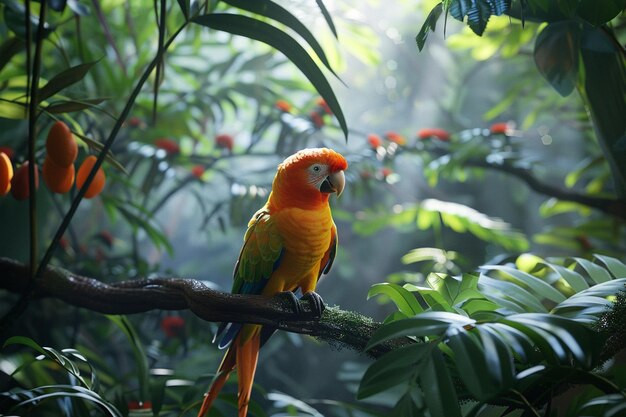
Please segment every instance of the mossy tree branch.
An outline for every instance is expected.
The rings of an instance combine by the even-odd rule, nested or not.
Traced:
[[[179,278],[152,278],[118,282],[108,284],[95,279],[81,276],[61,268],[48,267],[41,279],[37,282],[33,297],[38,298],[57,298],[71,305],[105,314],[133,314],[156,310],[190,310],[201,319],[212,322],[240,322],[260,324],[291,332],[310,335],[333,345],[352,349],[375,358],[397,347],[410,343],[409,339],[392,341],[365,352],[365,346],[380,323],[358,313],[342,310],[336,307],[326,308],[321,317],[316,317],[311,301],[302,301],[299,312],[295,311],[293,298],[280,294],[270,298],[262,296],[223,293],[210,288],[198,280]],[[27,266],[7,258],[0,258],[0,288],[19,294],[28,291],[30,279]]]

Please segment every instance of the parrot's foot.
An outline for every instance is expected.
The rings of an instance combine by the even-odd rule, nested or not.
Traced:
[[[303,309],[299,299],[296,296],[293,291],[283,291],[278,294],[279,297],[284,299],[292,305],[294,312],[296,315],[300,315],[303,313]]]
[[[312,311],[317,318],[321,317],[322,314],[325,309],[325,305],[320,295],[313,291],[307,293],[300,299],[297,298],[294,292],[290,291],[285,291],[278,294],[278,296],[284,299],[291,304],[296,315],[301,315],[304,313],[304,309],[302,305],[302,301],[307,301],[311,303],[311,307]]]
[[[319,318],[322,314],[326,307],[321,296],[317,293],[313,291],[305,293],[301,300],[308,300],[312,303],[314,315]]]

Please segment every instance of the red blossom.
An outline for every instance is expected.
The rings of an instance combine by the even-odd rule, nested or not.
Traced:
[[[191,168],[191,175],[199,179],[201,178],[205,171],[205,167],[201,165],[196,165]]]
[[[291,113],[290,112],[292,108],[291,104],[285,100],[280,99],[275,102],[275,107],[284,112],[289,113]]]
[[[331,115],[332,113],[332,111],[325,100],[322,98],[318,98],[316,102],[316,104],[322,108],[326,114]]]
[[[3,153],[5,153],[12,161],[14,154],[14,152],[12,148],[4,146],[0,146],[0,152]]]
[[[418,139],[427,139],[433,137],[435,137],[442,141],[450,141],[450,136],[449,132],[443,129],[439,128],[425,128],[427,129],[422,129],[417,132]]]
[[[215,137],[215,143],[218,148],[222,148],[227,149],[230,151],[232,151],[234,144],[234,137],[228,134],[220,134]]]
[[[161,328],[167,337],[171,338],[176,337],[181,335],[184,329],[185,323],[184,317],[176,316],[165,316],[161,321]]]
[[[406,143],[406,139],[401,135],[396,132],[392,131],[391,131],[384,133],[387,138],[387,139],[399,145],[405,145]]]
[[[371,147],[371,148],[375,149],[381,146],[383,142],[382,139],[379,135],[375,134],[368,134],[367,139]]]
[[[180,153],[180,147],[178,143],[171,139],[165,138],[160,138],[153,141],[156,148],[163,149],[169,155],[175,155]]]
[[[135,410],[148,409],[148,410],[152,409],[152,403],[149,401],[144,401],[146,402],[140,401],[132,400],[127,403],[128,410]]]
[[[498,122],[500,123],[495,123],[491,125],[490,130],[491,134],[508,134],[506,133],[510,130],[509,127],[509,123],[507,122]]]
[[[317,129],[319,129],[325,125],[323,118],[320,114],[315,111],[310,112],[310,117],[312,122]]]
[[[145,126],[143,120],[138,117],[135,116],[128,119],[128,125],[131,127],[136,128],[143,127]]]
[[[383,168],[382,168],[380,172],[383,178],[387,178],[389,175],[393,174],[393,170],[391,168],[385,167]]]

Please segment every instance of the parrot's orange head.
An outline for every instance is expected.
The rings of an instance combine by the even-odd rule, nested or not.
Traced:
[[[272,195],[270,203],[276,206],[285,206],[305,208],[314,208],[326,203],[331,193],[341,194],[345,185],[345,178],[344,171],[348,166],[344,157],[335,151],[327,148],[313,148],[302,150],[285,159],[279,166],[272,187]]]

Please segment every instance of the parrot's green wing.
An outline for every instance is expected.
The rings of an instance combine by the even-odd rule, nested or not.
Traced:
[[[258,211],[249,223],[244,239],[244,243],[235,267],[232,293],[249,294],[260,294],[267,283],[273,271],[278,268],[283,252],[283,242],[269,213],[265,208]],[[218,329],[215,338],[222,334],[219,344],[219,348],[225,348],[230,344],[242,327],[242,323],[222,323]],[[270,336],[274,329],[268,329]]]
[[[234,270],[234,280],[232,292],[244,294],[260,294],[265,286],[273,271],[278,268],[284,248],[283,241],[267,209],[261,209],[255,215],[251,221],[244,238],[244,243]]]

